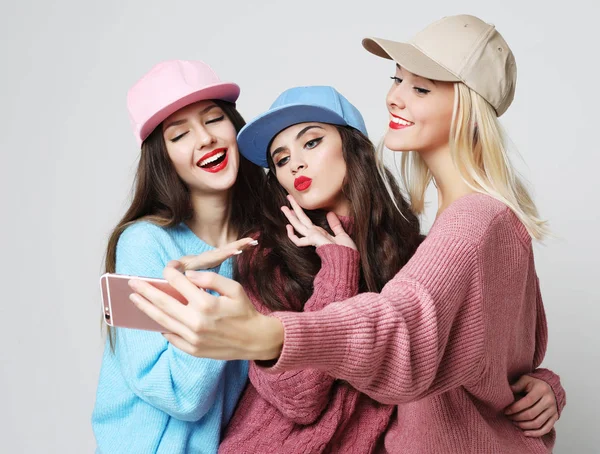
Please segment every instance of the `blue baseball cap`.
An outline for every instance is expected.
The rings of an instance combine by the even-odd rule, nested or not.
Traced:
[[[353,127],[367,136],[367,130],[362,116],[356,107],[351,104],[345,97],[332,87],[328,86],[304,86],[289,89],[283,92],[270,107],[268,111],[258,116],[243,127],[237,137],[239,151],[246,158],[257,165],[268,168],[267,156],[269,144],[278,133],[292,125],[308,122],[316,122]]]

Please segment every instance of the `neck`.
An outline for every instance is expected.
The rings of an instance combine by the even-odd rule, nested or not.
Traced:
[[[328,211],[331,211],[338,216],[346,217],[350,215],[350,202],[345,196],[341,195],[335,205]]]
[[[449,206],[458,199],[464,196],[475,192],[466,184],[452,160],[448,147],[434,152],[421,153],[421,155],[432,174],[436,186],[438,191],[438,206],[437,217]]]
[[[231,210],[231,191],[225,191],[217,193],[209,194],[203,193],[201,194],[192,192],[191,199],[194,215],[186,224],[197,236],[210,246],[219,247],[237,239],[238,231],[230,224]]]

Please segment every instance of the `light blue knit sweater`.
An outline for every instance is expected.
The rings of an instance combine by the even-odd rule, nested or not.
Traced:
[[[172,346],[160,333],[118,328],[115,354],[106,343],[92,419],[92,424],[98,447],[97,451],[104,454],[123,453],[131,454],[140,453],[217,453],[222,429],[231,417],[238,399],[246,383],[248,366],[246,361],[220,361],[193,357]],[[198,254],[211,249],[184,224],[171,228],[162,228],[148,222],[137,222],[125,230],[117,243],[116,273],[160,278],[167,262],[185,255]],[[228,278],[232,278],[232,264],[230,258],[214,271]]]

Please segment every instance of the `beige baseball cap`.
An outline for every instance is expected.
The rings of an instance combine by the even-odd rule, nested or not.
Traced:
[[[365,49],[378,56],[392,60],[413,74],[436,81],[462,82],[481,96],[493,106],[499,117],[505,112],[514,98],[517,72],[515,58],[507,43],[493,25],[487,23],[476,17],[468,15],[458,15],[445,17],[429,25],[406,43],[397,42],[378,38],[365,38],[362,42]]]

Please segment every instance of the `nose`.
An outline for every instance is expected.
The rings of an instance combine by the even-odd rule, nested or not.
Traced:
[[[290,156],[290,167],[292,174],[295,174],[304,169],[308,166],[301,152],[295,152],[297,153],[292,152]]]
[[[403,92],[403,85],[394,83],[390,89],[387,95],[386,99],[386,103],[390,111],[397,110],[401,110],[406,107],[404,99],[405,94]]]
[[[207,129],[200,125],[196,126],[196,148],[201,149],[215,143],[216,139]]]

